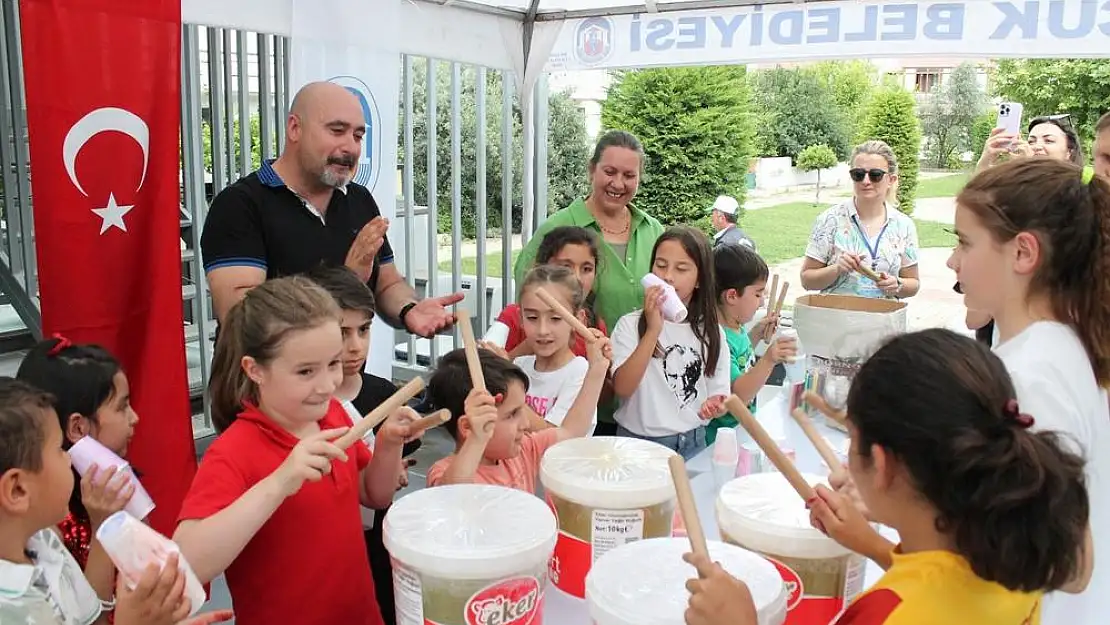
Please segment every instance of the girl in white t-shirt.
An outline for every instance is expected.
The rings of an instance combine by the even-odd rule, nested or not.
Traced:
[[[529,354],[515,358],[514,363],[526,373],[530,383],[524,402],[535,412],[534,427],[561,427],[564,419],[588,412],[595,427],[598,400],[608,372],[607,341],[602,350],[588,344],[585,358],[574,353],[573,348],[577,335],[569,322],[536,294],[537,287],[541,287],[573,313],[579,314],[585,304],[586,294],[573,270],[559,265],[538,265],[527,274],[522,285],[520,303],[522,329]],[[595,337],[604,338],[602,331],[592,329]],[[573,421],[584,422],[582,418]]]
[[[652,272],[672,287],[687,310],[687,318],[681,323],[664,320],[661,305],[667,295],[661,286],[646,288],[644,309],[624,315],[613,329],[613,389],[621,402],[614,416],[618,424],[618,434],[651,440],[663,444],[689,459],[706,447],[706,425],[708,421],[725,413],[723,402],[730,391],[729,368],[724,332],[719,324],[715,294],[714,267],[710,243],[702,232],[688,226],[671,227],[657,240],[652,255]]]
[[[979,173],[958,196],[955,221],[959,242],[947,264],[957,273],[968,308],[985,312],[995,319],[998,337],[994,350],[1010,371],[1022,409],[1036,417],[1036,428],[1062,432],[1084,457],[1096,564],[1089,588],[1080,595],[1051,594],[1045,599],[1042,621],[1046,625],[1101,622],[1110,611],[1110,422],[1105,388],[1110,384],[1110,183],[1099,177],[1084,185],[1081,168],[1069,163],[1040,158],[1018,159]]]

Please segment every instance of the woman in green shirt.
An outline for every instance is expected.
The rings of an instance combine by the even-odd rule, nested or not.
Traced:
[[[596,312],[609,328],[613,328],[620,317],[642,307],[644,294],[640,279],[651,270],[651,253],[656,240],[663,233],[663,227],[658,220],[630,205],[638,189],[644,163],[644,152],[641,142],[633,135],[625,131],[613,130],[603,134],[598,141],[588,166],[591,188],[588,196],[549,216],[534,234],[517,258],[514,268],[515,284],[521,284],[525,273],[533,266],[538,245],[548,231],[559,226],[573,225],[590,229],[598,233],[601,242],[600,257],[594,287]],[[597,434],[612,435],[615,431],[611,408],[600,406]]]

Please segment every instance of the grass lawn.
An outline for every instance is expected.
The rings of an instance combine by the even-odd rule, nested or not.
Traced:
[[[966,172],[962,172],[953,174],[932,178],[918,180],[917,194],[918,199],[945,197],[952,197],[956,196],[970,178],[970,174]]]
[[[741,220],[741,228],[756,241],[760,253],[769,265],[803,256],[813,223],[817,216],[827,205],[814,206],[808,202],[783,204],[749,212]],[[945,230],[951,227],[941,223],[928,221],[917,221],[918,234],[920,247],[953,247],[956,237]],[[487,277],[501,277],[502,254],[498,251],[487,254]],[[462,273],[472,275],[476,274],[476,258],[462,258]],[[451,272],[451,261],[447,259],[438,265],[442,271]],[[518,253],[514,252],[514,261]]]

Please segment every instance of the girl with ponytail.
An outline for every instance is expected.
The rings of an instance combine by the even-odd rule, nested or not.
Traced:
[[[847,469],[873,519],[896,529],[902,542],[896,547],[884,540],[846,497],[820,485],[809,505],[813,524],[844,546],[873,559],[887,569],[886,574],[847,608],[835,625],[926,625],[965,623],[980,625],[1058,624],[1039,616],[1045,591],[1081,592],[1089,582],[1093,565],[1087,488],[1084,483],[1084,462],[1065,435],[1034,428],[1052,415],[1028,414],[1018,399],[1004,364],[983,345],[947,330],[934,329],[895,337],[866,361],[854,379],[847,406],[851,445]],[[728,576],[719,566],[689,555],[701,575],[687,584],[692,593],[687,625],[756,625],[754,609],[742,583]]]
[[[1110,183],[1098,176],[1084,184],[1080,166],[1047,158],[1018,159],[983,171],[970,181],[957,198],[955,223],[959,242],[947,264],[957,273],[968,308],[988,312],[998,326],[998,344],[993,348],[1012,376],[1019,405],[1037,418],[1037,428],[1064,434],[1084,460],[1097,560],[1110,563],[1110,419],[1106,390],[1110,382]],[[1080,596],[1051,595],[1045,599],[1044,623],[1100,623],[1110,611],[1110,566],[1097,568],[1088,590]]]

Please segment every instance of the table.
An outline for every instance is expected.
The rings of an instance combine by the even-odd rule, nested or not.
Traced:
[[[760,393],[756,417],[773,438],[785,438],[796,454],[796,464],[803,472],[823,475],[827,473],[819,456],[801,430],[788,414],[784,396],[780,387],[765,387]],[[708,540],[720,540],[715,513],[715,501],[719,489],[712,471],[712,447],[687,461],[687,469],[691,477],[691,484],[699,517]],[[546,592],[544,625],[591,625],[586,602],[566,594],[550,584]],[[818,430],[832,445],[834,449],[845,450],[848,439],[846,433],[819,423],[814,423]],[[882,568],[868,560],[865,571],[865,589],[874,584],[883,573]],[[898,542],[897,534],[889,528],[882,527],[879,532],[893,541]]]

